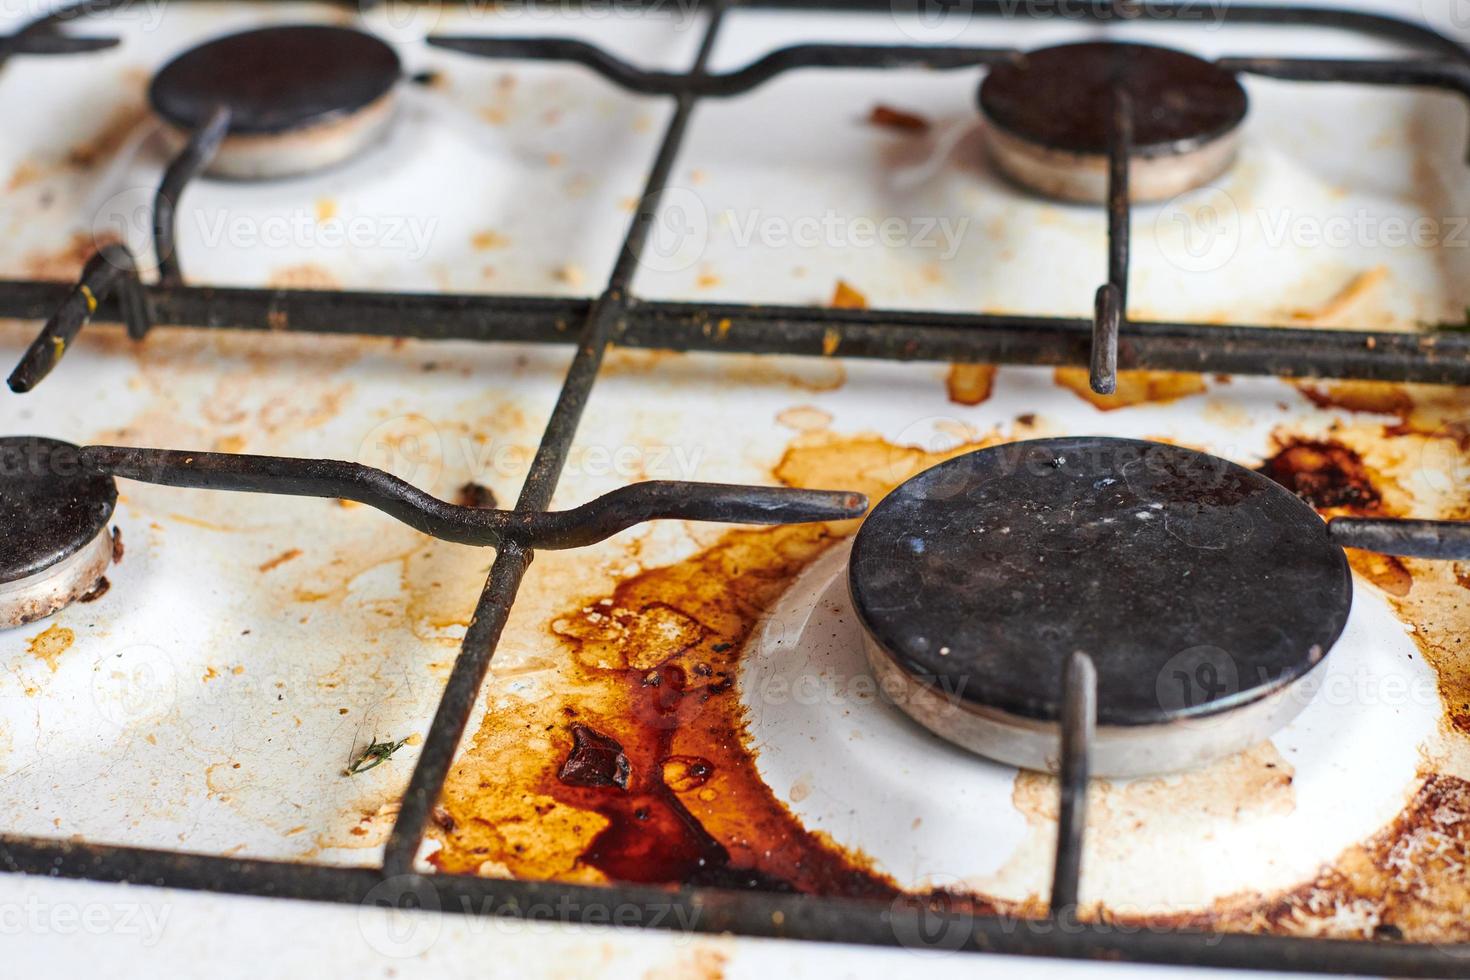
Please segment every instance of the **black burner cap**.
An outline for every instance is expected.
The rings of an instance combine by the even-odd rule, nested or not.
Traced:
[[[356,30],[323,24],[264,28],[225,36],[183,52],[155,75],[150,88],[150,102],[158,114],[183,129],[198,129],[221,104],[232,109],[231,134],[278,134],[323,124],[363,109],[387,94],[400,79],[401,65],[394,49],[376,36]]]
[[[1135,154],[1146,155],[1186,152],[1229,132],[1240,124],[1247,113],[1247,94],[1234,74],[1198,57],[1166,48],[1131,43],[1087,42],[1043,49],[1026,54],[1019,62],[997,66],[983,81],[979,95],[980,106],[989,121],[1019,138],[1052,149],[1086,155],[1106,154],[1108,148],[1112,82],[1117,77],[1133,101]]]
[[[0,583],[8,583],[37,574],[78,552],[106,528],[114,509],[117,493],[113,478],[84,472],[76,445],[38,437],[0,437],[0,555]]]
[[[1108,726],[1150,725],[1242,707],[1303,677],[1324,658],[1346,625],[1352,598],[1351,575],[1343,551],[1329,541],[1323,521],[1310,506],[1266,477],[1219,458],[1163,444],[1106,438],[1068,438],[1008,444],[951,459],[900,486],[873,511],[856,538],[849,567],[853,601],[864,626],[903,671],[962,701],[1024,719],[1057,721],[1064,660],[1076,649],[1091,654],[1098,670],[1098,722]]]

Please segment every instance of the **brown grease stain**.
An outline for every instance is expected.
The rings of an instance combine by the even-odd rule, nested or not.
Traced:
[[[1400,815],[1367,841],[1350,848],[1311,882],[1269,899],[1248,896],[1224,900],[1210,914],[1171,921],[1183,925],[1232,932],[1270,933],[1348,939],[1391,939],[1418,942],[1464,942],[1470,934],[1463,911],[1470,902],[1470,879],[1464,871],[1470,864],[1470,783],[1452,776],[1429,775]]]
[[[302,553],[301,548],[292,548],[258,565],[258,571],[262,573],[268,573],[281,566],[300,557]]]
[[[955,364],[950,367],[946,380],[946,387],[950,401],[960,405],[973,406],[981,404],[991,397],[997,368],[993,365],[981,364]]]
[[[1370,473],[1358,453],[1346,446],[1332,441],[1289,438],[1280,442],[1280,449],[1262,465],[1261,472],[1321,511],[1346,511],[1357,515],[1381,514],[1382,498]]]
[[[71,236],[66,246],[58,250],[31,253],[24,258],[23,265],[26,278],[51,281],[71,282],[79,277],[85,263],[93,257],[101,247],[121,241],[116,235],[75,232]]]
[[[59,659],[72,645],[75,640],[74,630],[58,625],[53,625],[28,641],[28,653],[45,663],[52,673],[57,672]]]
[[[1277,435],[1279,450],[1262,465],[1261,472],[1297,495],[1327,517],[1346,516],[1403,516],[1389,512],[1379,485],[1386,478],[1373,472],[1357,451],[1339,442],[1322,439],[1304,439]],[[1345,549],[1351,567],[1362,577],[1393,597],[1406,597],[1414,587],[1414,577],[1401,558],[1353,549]]]
[[[1161,404],[1204,393],[1206,388],[1203,376],[1194,373],[1149,371],[1118,371],[1116,392],[1110,395],[1101,395],[1092,390],[1087,368],[1058,367],[1054,373],[1054,382],[1059,386],[1070,390],[1101,411],[1111,411],[1146,404]]]
[[[326,267],[316,263],[303,263],[274,269],[266,283],[270,288],[307,290],[336,290],[342,288],[340,280],[336,274]]]
[[[551,697],[520,704],[499,703],[449,776],[436,816],[434,864],[442,870],[544,879],[689,884],[891,899],[900,889],[867,858],[803,827],[758,775],[736,679],[749,634],[802,570],[857,526],[851,522],[733,531],[685,561],[627,576],[607,595],[565,613],[550,624],[550,632],[564,651]],[[940,455],[893,445],[875,437],[840,438],[816,433],[801,437],[774,469],[779,481],[797,487],[840,486],[866,492],[875,502],[898,483],[943,458],[978,448],[978,442]]]
[[[1405,386],[1384,382],[1362,381],[1344,381],[1325,385],[1302,383],[1297,385],[1298,390],[1316,406],[1323,409],[1342,409],[1350,412],[1393,415],[1405,421],[1413,411],[1413,400]]]
[[[870,111],[866,122],[874,126],[909,133],[923,133],[929,130],[930,124],[928,119],[916,113],[899,109],[883,104],[877,104]]]
[[[730,532],[686,561],[626,577],[607,595],[555,619],[549,629],[564,651],[549,697],[496,704],[451,773],[435,815],[436,867],[449,872],[588,882],[631,880],[795,890],[816,894],[891,896],[898,887],[866,859],[803,827],[758,777],[734,678],[749,631],[799,572],[854,527],[849,523]],[[1470,782],[1432,774],[1402,814],[1367,842],[1349,849],[1312,881],[1287,892],[1233,896],[1203,912],[1148,918],[1148,923],[1224,930],[1446,941],[1470,937],[1463,915],[1470,834]],[[874,502],[906,478],[946,458],[1002,441],[991,434],[939,456],[872,437],[801,436],[773,471],[780,482],[797,487],[841,486],[868,493]],[[1279,435],[1280,449],[1264,469],[1329,512],[1399,514],[1388,458],[1366,458],[1356,445]],[[1292,768],[1267,745],[1238,758],[1251,792],[1188,796],[1205,817],[1245,805],[1274,811],[1294,805]],[[1452,672],[1460,689],[1459,711],[1470,721],[1470,672],[1463,662],[1428,653],[1465,632],[1462,613],[1450,628],[1425,618],[1423,588],[1409,600],[1389,599],[1418,630],[1416,637],[1446,685]],[[585,726],[606,739],[604,758],[627,759],[627,787],[610,777],[593,786],[568,785],[557,777],[575,752],[574,726]],[[1163,801],[1178,802],[1157,780],[1097,786],[1098,806],[1147,818]],[[1024,773],[1017,781],[1017,806],[1054,821],[1054,781]],[[953,896],[982,913],[1040,914],[1045,902],[1006,903],[981,895]],[[1451,589],[1465,591],[1448,563],[1441,563]],[[1084,917],[1122,918],[1102,908],[1084,911]]]

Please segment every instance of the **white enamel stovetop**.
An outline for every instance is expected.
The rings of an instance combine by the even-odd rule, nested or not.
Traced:
[[[54,665],[26,655],[35,627],[0,636],[0,826],[12,832],[360,865],[379,857],[382,821],[350,831],[400,793],[417,750],[411,745],[370,779],[341,779],[340,760],[360,737],[425,730],[461,631],[432,609],[399,613],[404,575],[442,581],[442,607],[459,608],[479,589],[488,555],[420,540],[366,509],[125,485],[118,518],[130,548],[107,597],[56,617],[77,640]],[[608,273],[668,105],[626,95],[579,69],[479,61],[424,47],[424,32],[580,35],[645,66],[678,70],[692,58],[698,21],[675,3],[654,19],[429,5],[363,20],[399,43],[409,70],[440,69],[448,84],[409,93],[390,143],[334,172],[270,186],[200,182],[186,196],[179,245],[191,280],[223,284],[591,295]],[[1024,200],[983,169],[973,137],[973,74],[836,72],[797,75],[696,114],[663,224],[635,291],[649,298],[818,304],[846,279],[877,307],[1085,315],[1104,272],[1103,213]],[[512,500],[569,358],[568,350],[384,343],[304,336],[240,338],[162,331],[138,351],[109,329],[86,332],[55,375],[29,396],[0,395],[0,431],[170,447],[350,458],[386,467],[444,497],[472,476]],[[362,975],[520,974],[955,975],[996,968],[1062,974],[1108,968],[449,917],[416,919],[414,942],[391,941],[388,920],[349,908],[0,876],[0,937],[14,974],[109,972],[219,976],[335,969]],[[1384,267],[1390,282],[1362,312],[1375,327],[1459,317],[1467,302],[1463,257],[1354,239],[1341,247],[1291,248],[1263,215],[1369,212],[1386,218],[1466,212],[1464,111],[1452,96],[1249,81],[1253,105],[1241,161],[1218,199],[1229,234],[1210,238],[1166,207],[1136,215],[1134,313],[1160,319],[1273,320],[1284,309],[1321,307],[1364,270]],[[1333,419],[1284,383],[1242,380],[1188,400],[1105,415],[1052,384],[1049,371],[1002,369],[993,398],[970,409],[946,399],[943,366],[700,358],[620,359],[596,391],[556,504],[571,505],[638,477],[762,482],[794,433],[775,418],[795,405],[827,413],[833,429],[932,447],[957,425],[982,433],[1039,412],[1060,431],[1171,437],[1240,460],[1260,459],[1282,421],[1325,427]],[[343,15],[311,4],[154,3],[87,24],[125,37],[121,49],[75,59],[14,59],[0,76],[7,136],[0,144],[0,275],[67,275],[93,233],[151,196],[161,159],[139,105],[149,69],[193,41],[242,25]],[[986,784],[957,753],[907,767],[913,731],[893,726],[879,759],[846,751],[852,712],[785,705],[751,705],[762,773],[779,794],[803,779],[815,752],[838,784],[792,802],[805,822],[865,851],[905,884],[963,879],[1024,896],[1040,873],[1004,867],[1026,832],[1018,814],[976,805],[1010,783]],[[1221,846],[1270,857],[1267,882],[1248,861],[1181,873],[1169,825],[1100,856],[1093,882],[1118,900],[1191,906],[1246,887],[1287,886],[1394,815],[1440,712],[1434,699],[1385,720],[1316,707],[1277,742],[1306,773],[1294,817],[1235,828]],[[1034,47],[1079,36],[1070,20],[1025,26],[853,15],[795,16],[743,13],[727,26],[711,67],[724,71],[798,40],[942,41]],[[1369,56],[1393,50],[1355,37],[1302,31],[1129,29],[1131,35],[1205,53]],[[1363,589],[1341,671],[1391,669],[1422,690],[1429,673],[1381,599]],[[831,633],[821,618],[834,567],[813,567],[777,612],[783,638]],[[919,109],[936,122],[937,139],[921,148],[861,121],[876,102]],[[1369,6],[1470,35],[1458,0],[1383,0]],[[850,813],[866,797],[933,813],[923,836]],[[107,664],[125,655],[163,679],[140,700]],[[0,364],[14,360],[39,324],[0,323]],[[974,834],[995,846],[970,864],[945,863],[945,848]],[[261,569],[293,548],[304,575],[280,586]],[[898,240],[873,243],[863,219],[904,218]],[[769,670],[804,670],[809,660],[757,658],[750,688]],[[312,587],[347,597],[321,610],[293,606]],[[31,4],[0,3],[1,24],[33,17]],[[935,801],[928,786],[958,780],[962,795]],[[690,538],[650,535],[675,558]],[[815,660],[845,655],[817,644],[800,647]],[[1347,759],[1384,777],[1364,787]]]

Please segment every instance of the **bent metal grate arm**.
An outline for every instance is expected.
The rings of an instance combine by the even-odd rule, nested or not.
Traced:
[[[1093,319],[642,302],[629,289],[693,111],[701,99],[737,95],[793,69],[979,68],[1018,57],[1015,51],[986,48],[806,44],[781,50],[730,74],[705,71],[721,23],[741,8],[889,12],[903,9],[889,0],[704,0],[708,21],[696,60],[687,73],[645,72],[585,43],[556,38],[436,38],[436,45],[481,57],[576,62],[630,91],[671,96],[676,102],[617,263],[598,299],[244,289],[143,283],[125,257],[91,267],[84,288],[49,282],[0,280],[0,317],[51,320],[11,382],[26,391],[54,368],[67,344],[90,319],[126,323],[137,340],[153,325],[577,345],[576,353],[514,512],[479,520],[437,501],[417,499],[345,464],[89,447],[92,464],[116,473],[188,486],[342,495],[355,488],[391,514],[500,546],[407,789],[381,868],[346,868],[0,835],[0,870],[243,894],[597,923],[631,910],[638,925],[785,938],[1113,960],[1409,976],[1470,975],[1470,948],[1127,929],[1076,917],[1088,748],[1094,695],[1086,657],[1074,658],[1066,683],[1064,821],[1056,858],[1056,907],[1048,918],[1029,922],[975,914],[925,895],[888,904],[765,893],[590,886],[416,873],[413,860],[535,547],[577,546],[621,519],[674,503],[717,519],[751,520],[749,492],[733,512],[715,487],[709,500],[621,500],[571,533],[543,522],[608,346],[732,352],[1043,365],[1092,365],[1094,383],[1106,387],[1117,370],[1149,369],[1470,385],[1470,336],[1385,334],[1135,321],[1126,316],[1128,181],[1114,179],[1110,192],[1110,273]],[[1349,30],[1415,45],[1427,57],[1401,61],[1334,61],[1240,56],[1217,61],[1227,70],[1293,80],[1436,87],[1470,97],[1470,53],[1446,37],[1406,20],[1332,8],[1232,4],[1210,11],[1214,22]],[[90,12],[126,5],[126,0],[85,0],[0,39],[0,67],[12,57],[87,53],[118,42],[61,31]],[[1343,542],[1414,554],[1464,549],[1464,532],[1439,523],[1338,522],[1332,533]],[[1086,10],[1096,24],[1143,19],[1184,24],[1199,13],[1198,4],[1096,0]],[[979,17],[1041,17],[1051,3],[970,0],[962,8]],[[795,512],[824,514],[854,504],[838,496],[788,501]]]

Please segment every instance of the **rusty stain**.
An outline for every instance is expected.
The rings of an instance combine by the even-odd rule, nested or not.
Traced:
[[[511,242],[509,238],[493,230],[486,229],[475,233],[471,239],[471,246],[478,251],[487,251],[506,248],[510,246]]]
[[[831,413],[814,406],[802,405],[785,409],[776,415],[776,421],[784,427],[800,432],[816,432],[827,429],[833,420]]]
[[[320,264],[307,262],[279,268],[272,271],[267,280],[267,287],[281,289],[314,290],[339,290],[343,287],[336,274]]]
[[[1470,933],[1464,914],[1470,895],[1470,783],[1452,776],[1430,775],[1407,806],[1385,829],[1350,849],[1309,883],[1268,899],[1247,897],[1224,901],[1208,915],[1187,920],[1184,924],[1236,932],[1264,932],[1347,939],[1393,938],[1417,942],[1464,942]]]
[[[924,133],[931,127],[928,119],[921,115],[882,104],[873,106],[867,119],[868,123],[875,126],[911,133]]]
[[[644,973],[644,980],[724,980],[730,957],[728,952],[709,943],[698,943],[686,950],[680,950],[674,962],[663,966],[651,968]]]
[[[462,485],[457,492],[456,503],[460,506],[475,508],[495,509],[498,505],[497,500],[493,490],[481,484],[471,481]]]
[[[868,308],[868,300],[865,294],[856,289],[844,280],[839,279],[835,286],[829,304],[830,308],[841,309],[863,310]]]
[[[949,369],[946,381],[946,386],[949,398],[954,403],[969,406],[977,406],[988,400],[992,394],[996,370],[995,365],[979,364],[953,364]]]
[[[1378,514],[1382,512],[1382,495],[1372,474],[1358,453],[1339,442],[1278,436],[1279,450],[1262,465],[1261,472],[1320,510],[1361,514]]]
[[[110,580],[106,576],[102,576],[93,587],[90,591],[80,597],[78,601],[82,603],[90,603],[96,601],[104,596],[109,590],[111,586]]]
[[[267,573],[301,556],[303,552],[298,548],[292,548],[259,565],[258,570],[262,573]]]
[[[1350,412],[1380,414],[1398,416],[1402,422],[1406,422],[1413,409],[1414,403],[1409,391],[1401,385],[1384,382],[1360,381],[1347,381],[1328,384],[1298,383],[1298,390],[1318,407],[1324,409],[1339,408]]]
[[[750,627],[803,568],[854,527],[849,524],[731,532],[685,561],[621,578],[609,593],[555,617],[548,628],[564,654],[551,659],[551,697],[499,704],[455,766],[436,812],[434,863],[447,872],[591,882],[637,877],[673,884],[702,881],[824,894],[891,894],[896,887],[863,856],[804,829],[756,773],[742,709],[731,684]],[[1465,849],[1470,838],[1470,785],[1446,775],[1429,775],[1408,809],[1375,836],[1343,854],[1310,883],[1277,894],[1232,896],[1201,912],[1137,920],[1223,929],[1351,936],[1394,934],[1412,940],[1465,939]],[[1282,432],[1272,466],[1278,478],[1316,501],[1365,512],[1400,513],[1402,506],[1388,459],[1350,439],[1320,444]],[[877,500],[901,481],[939,461],[940,456],[866,436],[811,432],[799,435],[772,473],[788,486],[850,485]],[[1282,812],[1295,806],[1292,768],[1265,744],[1211,771],[1184,775],[1185,780],[1227,779],[1232,791],[1182,793],[1192,806]],[[1419,581],[1407,599],[1386,587],[1392,605],[1417,628],[1415,637],[1440,675],[1447,700],[1470,726],[1470,665],[1453,640],[1466,631],[1465,613],[1434,621],[1428,609],[1445,610]],[[614,742],[628,760],[629,786],[568,787],[555,776],[574,749],[574,725],[586,725]],[[1100,805],[1150,818],[1163,791],[1161,781],[1143,780],[1099,785]],[[1054,823],[1054,781],[1024,773],[1017,781],[1018,806]],[[1030,915],[1045,911],[1040,898],[1007,905],[984,895],[969,895],[976,908]],[[681,857],[715,854],[722,870],[693,870]],[[1434,586],[1465,592],[1452,567],[1444,564]],[[942,455],[954,455],[1001,441],[993,432]],[[1430,563],[1407,562],[1413,580]],[[1121,918],[1104,908],[1084,915]],[[1380,426],[1373,438],[1389,446]]]
[[[12,193],[19,190],[43,177],[44,173],[38,165],[30,161],[23,161],[14,170],[7,184],[7,191]]]
[[[72,147],[68,152],[66,158],[67,165],[81,169],[90,169],[111,159],[122,146],[132,132],[150,116],[149,110],[141,104],[129,104],[114,112],[101,129],[88,140]]]
[[[1110,411],[1145,404],[1161,404],[1204,393],[1207,388],[1202,375],[1181,372],[1141,371],[1118,371],[1116,393],[1102,396],[1092,390],[1088,370],[1084,368],[1061,367],[1054,370],[1054,380],[1057,385],[1070,390],[1102,411]]]
[[[58,670],[59,658],[71,647],[75,640],[74,630],[57,624],[50,627],[28,641],[28,653],[45,663],[52,673]]]
[[[64,247],[58,250],[28,254],[23,261],[23,267],[26,278],[42,280],[71,282],[79,277],[83,266],[103,246],[121,241],[115,234],[94,234],[86,232],[74,232]]]
[[[1291,319],[1308,325],[1331,327],[1349,325],[1342,322],[1354,309],[1387,281],[1390,274],[1387,266],[1378,266],[1355,275],[1323,305],[1312,309],[1298,309],[1290,312]]]
[[[744,709],[734,683],[746,640],[759,619],[802,569],[855,528],[856,522],[729,532],[687,561],[626,576],[606,595],[556,616],[547,627],[564,654],[553,659],[553,697],[503,704],[486,717],[470,748],[454,767],[440,802],[433,835],[442,847],[430,859],[443,871],[578,881],[637,881],[674,885],[692,883],[878,897],[897,895],[897,886],[865,857],[803,827],[759,777],[748,742]],[[778,480],[792,486],[849,485],[877,497],[941,457],[867,436],[846,438],[814,433],[797,441],[774,470]]]

